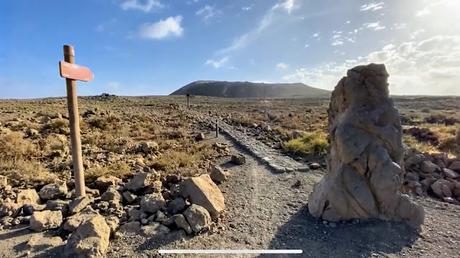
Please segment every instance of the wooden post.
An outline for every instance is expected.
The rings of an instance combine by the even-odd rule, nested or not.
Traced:
[[[79,117],[77,97],[77,87],[76,80],[66,78],[67,98],[69,118],[70,128],[71,147],[73,164],[75,183],[75,191],[77,197],[85,196],[85,190],[84,171],[82,159],[81,144],[80,134]],[[64,60],[69,63],[74,64],[74,57],[75,55],[73,47],[68,45],[64,45]]]
[[[216,127],[215,128],[216,132],[215,130],[216,136],[217,139],[219,136],[219,131],[218,120],[216,117],[215,125]]]
[[[190,109],[190,94],[186,94],[186,98],[187,108]]]

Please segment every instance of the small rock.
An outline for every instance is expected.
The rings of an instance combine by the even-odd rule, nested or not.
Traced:
[[[43,211],[46,207],[46,205],[34,204],[25,204],[22,208],[22,213],[26,216],[32,215],[35,211]]]
[[[69,203],[69,212],[72,214],[78,213],[91,203],[93,202],[93,198],[92,198],[88,196],[82,196],[76,198]]]
[[[163,197],[160,193],[151,193],[153,194],[148,194],[142,197],[140,204],[141,210],[146,211],[144,212],[154,213],[161,209],[165,204],[165,201]]]
[[[220,182],[226,181],[229,174],[229,173],[225,171],[219,166],[212,166],[210,169],[210,176],[213,181],[217,183],[222,183]]]
[[[104,257],[109,245],[110,232],[110,228],[105,221],[104,217],[97,215],[79,226],[75,232],[70,236],[65,247],[65,255],[71,257]]]
[[[167,208],[168,212],[171,214],[175,214],[180,212],[184,210],[186,205],[185,201],[183,198],[179,197],[175,199],[168,203]]]
[[[205,135],[202,133],[200,133],[196,135],[195,138],[196,141],[201,141],[205,139]]]
[[[7,216],[16,217],[20,211],[20,209],[22,206],[23,205],[11,202],[4,202],[0,207],[0,217]]]
[[[7,177],[2,175],[0,175],[0,189],[4,189],[7,188],[8,185],[9,187]]]
[[[183,229],[187,234],[191,234],[192,232],[192,230],[190,226],[186,220],[183,214],[177,214],[172,217],[173,218],[175,223],[177,227]]]
[[[27,242],[27,246],[36,250],[52,248],[57,247],[63,244],[63,240],[60,237],[56,236],[46,236],[42,234],[36,233],[38,234],[33,234]]]
[[[85,210],[79,213],[73,215],[67,218],[67,219],[63,226],[63,229],[69,231],[69,232],[73,232],[83,223],[88,221],[92,218],[98,215],[99,214],[95,211],[91,209],[85,209]]]
[[[68,192],[67,186],[65,182],[63,181],[57,181],[56,183],[52,183],[44,186],[38,193],[41,199],[47,201],[45,200],[57,199],[61,197],[65,197]]]
[[[443,169],[443,173],[444,173],[446,177],[453,179],[455,179],[459,177],[460,177],[460,175],[456,172],[450,169],[446,168]]]
[[[431,174],[432,173],[440,170],[439,166],[438,166],[430,161],[426,160],[421,163],[421,170],[425,173]]]
[[[112,176],[100,176],[102,177],[98,177],[94,183],[95,183],[96,188],[103,192],[105,192],[110,186],[114,187],[121,183],[122,181],[122,180],[116,177]]]
[[[61,225],[63,220],[62,213],[59,211],[52,211],[46,210],[44,211],[36,212],[31,216],[30,221],[30,228],[35,231],[40,231],[57,228]]]
[[[128,211],[129,219],[129,221],[140,221],[142,219],[147,217],[145,213],[138,209],[132,209]]]
[[[450,189],[450,182],[444,179],[439,179],[431,185],[431,188],[435,195],[442,199],[442,198],[447,197],[451,197],[452,195],[452,193]]]
[[[50,210],[59,210],[63,212],[63,214],[67,213],[68,209],[68,204],[69,206],[70,201],[66,200],[48,200],[46,204],[46,205],[45,209]]]
[[[321,165],[319,163],[313,162],[309,164],[309,168],[313,170],[316,170],[321,168]]]
[[[37,204],[40,200],[40,198],[38,194],[35,189],[27,189],[25,190],[20,190],[22,191],[18,192],[16,202],[19,204]]]
[[[155,221],[158,222],[162,223],[168,219],[168,217],[161,211],[157,211],[156,215],[155,216]]]
[[[460,172],[460,160],[455,160],[450,164],[449,169],[459,172]]]
[[[116,190],[114,186],[110,186],[103,194],[102,193],[101,200],[106,201],[113,201],[120,202],[122,197],[120,193]]]
[[[118,232],[123,233],[137,233],[140,231],[141,227],[141,226],[140,222],[136,221],[132,221],[134,222],[129,222],[124,224],[119,227]]]
[[[231,162],[237,165],[242,165],[246,163],[246,161],[245,156],[240,154],[235,154],[237,155],[232,155],[231,158]]]
[[[145,142],[140,142],[137,146],[137,151],[145,154],[149,154],[153,153],[159,149],[159,144],[153,141],[143,141]]]
[[[166,234],[170,232],[170,229],[167,227],[159,223],[156,223],[154,222],[141,228],[142,234],[148,237],[150,237],[162,235]]]
[[[125,201],[129,204],[134,202],[137,198],[138,197],[134,194],[128,191],[126,191],[122,193],[122,196]]]
[[[187,208],[183,214],[187,220],[192,230],[196,233],[197,233],[204,229],[204,228],[208,228],[211,223],[211,217],[209,213],[204,207],[194,204],[193,204]]]
[[[153,182],[158,181],[160,178],[159,174],[155,172],[148,173],[144,172],[140,172],[140,173],[135,174],[133,178],[125,185],[125,189],[132,191],[137,191],[142,189],[153,184]]]

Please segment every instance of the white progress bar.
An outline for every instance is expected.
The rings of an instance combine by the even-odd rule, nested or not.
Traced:
[[[169,250],[159,250],[159,254],[302,254],[304,250],[298,249],[262,249],[258,250],[246,249],[219,249],[215,250],[201,249],[173,249]]]

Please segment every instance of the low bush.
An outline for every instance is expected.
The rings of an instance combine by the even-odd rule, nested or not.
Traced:
[[[312,133],[307,133],[300,137],[296,138],[284,143],[284,149],[289,152],[296,154],[306,154],[321,155],[326,153],[329,147],[329,144],[327,139],[327,135],[323,132],[316,132]]]

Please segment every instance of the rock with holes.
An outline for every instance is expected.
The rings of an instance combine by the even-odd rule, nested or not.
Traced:
[[[409,199],[409,197],[400,193],[402,184],[403,172],[401,168],[403,160],[402,130],[398,111],[394,107],[393,103],[389,96],[387,79],[388,75],[384,65],[371,64],[366,66],[358,66],[348,71],[347,76],[340,80],[332,94],[328,114],[329,131],[331,142],[331,148],[327,159],[329,171],[315,187],[309,197],[308,208],[310,213],[314,216],[325,220],[334,221],[356,219],[379,218],[405,221],[418,228],[424,221],[424,212],[423,208]],[[430,164],[425,165],[430,165],[429,170],[437,169]]]

